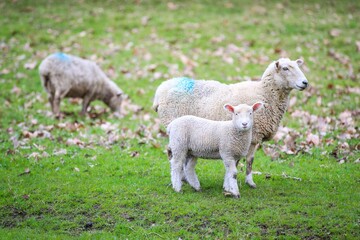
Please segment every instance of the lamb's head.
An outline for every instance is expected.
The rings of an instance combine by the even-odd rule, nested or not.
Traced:
[[[282,58],[278,60],[274,63],[275,72],[274,70],[274,79],[275,83],[283,88],[291,90],[292,89],[296,89],[301,91],[307,88],[308,86],[308,81],[304,74],[303,73],[300,68],[301,65],[303,65],[304,61],[300,59],[293,61],[287,58]]]
[[[224,108],[231,113],[232,113],[232,120],[235,127],[240,131],[246,131],[251,129],[253,124],[253,113],[259,109],[263,106],[263,102],[258,102],[250,106],[246,104],[241,104],[237,106],[233,106],[229,104],[224,104]]]

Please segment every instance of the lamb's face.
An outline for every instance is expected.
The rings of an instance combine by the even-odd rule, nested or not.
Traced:
[[[224,108],[232,113],[233,117],[232,115],[233,122],[236,128],[240,131],[247,131],[251,129],[253,125],[253,113],[262,107],[263,104],[261,102],[257,102],[259,103],[255,103],[252,107],[246,104],[241,104],[235,107],[232,106],[228,104],[225,105]]]
[[[245,105],[237,105],[239,106],[235,107],[233,115],[233,121],[236,127],[241,131],[246,131],[250,129],[251,129],[253,121],[253,110],[251,106]]]
[[[303,60],[299,59],[295,61],[291,61],[291,60],[286,58],[282,58],[275,62],[275,73],[274,78],[277,84],[287,89],[296,89],[301,91],[307,88],[308,86],[308,81],[307,79],[299,67],[304,63]]]

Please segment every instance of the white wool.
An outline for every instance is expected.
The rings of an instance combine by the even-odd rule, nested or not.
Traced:
[[[184,78],[176,78],[165,81],[160,85],[156,91],[153,104],[153,109],[157,111],[162,123],[166,126],[173,120],[181,116],[188,115],[192,115],[213,120],[229,120],[231,116],[222,110],[222,106],[227,102],[233,105],[237,105],[241,103],[251,105],[259,101],[263,102],[265,105],[263,109],[255,113],[252,141],[247,158],[247,176],[251,173],[253,159],[257,144],[271,139],[275,134],[288,105],[289,95],[292,89],[304,90],[309,83],[299,67],[304,63],[299,59],[293,62],[289,59],[282,58],[270,64],[265,71],[260,81],[242,82],[228,85],[212,80],[195,80]],[[252,187],[256,187],[251,176],[246,178],[246,182]]]
[[[57,117],[60,113],[60,102],[62,98],[73,97],[83,98],[83,105],[81,113],[85,114],[88,107],[91,101],[98,99],[103,101],[106,104],[114,111],[119,112],[121,104],[123,91],[112,81],[104,73],[94,62],[70,55],[62,53],[56,53],[49,56],[43,60],[39,67],[39,71],[42,84],[48,94],[49,101],[53,112]]]
[[[243,104],[234,107],[226,105],[232,114],[232,120],[228,121],[215,121],[188,115],[176,119],[169,124],[166,131],[169,135],[169,150],[171,157],[171,171],[173,188],[177,191],[181,191],[183,165],[186,163],[184,171],[186,179],[194,189],[200,190],[200,184],[197,178],[194,168],[196,164],[196,158],[199,157],[213,159],[223,159],[226,170],[224,185],[225,191],[236,197],[240,197],[236,177],[237,172],[236,167],[237,161],[242,157],[246,156],[251,142],[253,119],[253,109],[258,109],[262,104],[257,102],[253,107]]]

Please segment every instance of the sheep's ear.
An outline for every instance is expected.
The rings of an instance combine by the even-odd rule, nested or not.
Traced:
[[[276,61],[275,64],[275,68],[277,71],[280,70],[280,66],[281,68],[279,61]]]
[[[253,103],[252,108],[254,112],[263,107],[264,104],[262,102],[258,102],[254,104]]]
[[[297,59],[296,62],[297,63],[299,67],[303,65],[304,63],[305,62],[301,59]]]
[[[229,104],[225,104],[224,107],[224,109],[228,110],[229,112],[234,113],[234,107]]]

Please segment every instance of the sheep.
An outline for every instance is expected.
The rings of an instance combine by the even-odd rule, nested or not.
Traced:
[[[110,109],[118,114],[121,106],[123,91],[112,81],[104,73],[94,62],[63,53],[55,53],[45,58],[39,66],[39,71],[42,84],[48,95],[48,99],[52,109],[53,114],[58,118],[60,115],[60,102],[62,98],[78,97],[83,99],[82,106],[81,115],[85,115],[90,102],[97,99],[102,100]]]
[[[258,102],[251,106],[245,104],[241,104],[235,107],[229,104],[224,104],[224,109],[231,113],[233,119],[229,121],[215,121],[188,115],[176,119],[169,124],[167,128],[167,133],[169,136],[169,144],[168,149],[171,156],[170,162],[171,166],[171,179],[173,188],[177,192],[181,191],[183,172],[184,171],[186,180],[196,191],[200,191],[200,184],[194,169],[197,161],[197,157],[212,159],[222,159],[226,170],[223,187],[226,194],[230,194],[236,198],[240,197],[239,189],[237,183],[237,174],[236,163],[242,157],[246,156],[251,143],[253,119],[253,113],[262,107],[262,103]],[[187,163],[183,170],[185,162]]]
[[[282,58],[271,63],[264,72],[260,81],[250,81],[227,85],[216,81],[208,80],[195,80],[187,78],[176,78],[165,81],[157,88],[154,99],[153,108],[157,112],[162,123],[166,126],[173,120],[178,117],[185,115],[192,115],[213,120],[228,120],[230,117],[221,110],[225,102],[235,105],[242,103],[251,105],[259,101],[264,102],[264,108],[254,114],[254,123],[252,141],[246,159],[246,177],[245,182],[252,188],[256,187],[252,177],[252,166],[254,158],[254,154],[258,145],[264,141],[270,140],[276,133],[281,120],[287,109],[289,101],[289,95],[292,89],[294,89],[302,91],[308,87],[308,80],[299,68],[304,62],[300,59],[293,61],[287,58]]]

